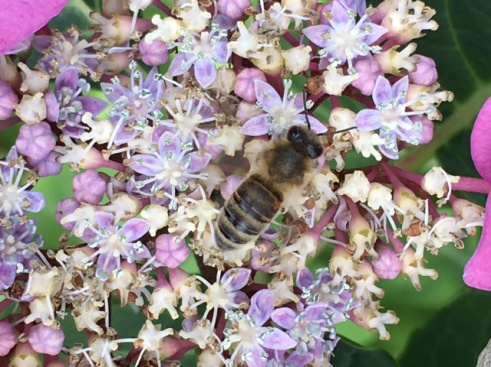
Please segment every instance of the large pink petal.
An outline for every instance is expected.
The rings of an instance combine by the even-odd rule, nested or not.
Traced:
[[[482,290],[491,291],[491,215],[488,214],[491,212],[491,195],[489,195],[486,204],[486,214],[483,227],[482,235],[477,248],[475,252],[465,267],[464,270],[463,280],[468,286]]]
[[[491,136],[490,132],[491,128],[491,97],[484,104],[478,115],[473,128],[471,136],[471,154],[475,166],[480,175],[487,181],[491,183]]]
[[[39,0],[0,0],[0,28],[0,55],[4,54],[14,47],[18,43],[24,40],[42,27],[53,17],[60,13],[68,0],[52,0],[40,2]]]

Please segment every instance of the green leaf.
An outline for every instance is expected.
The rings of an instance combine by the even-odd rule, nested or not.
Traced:
[[[491,292],[472,291],[471,293],[462,296],[432,319],[425,328],[414,333],[400,362],[401,367],[450,367],[475,366],[480,352],[485,347],[491,336],[491,316],[489,312],[491,308]]]
[[[333,356],[330,361],[333,366],[338,367],[395,367],[398,365],[387,352],[382,350],[367,350],[341,339],[338,343],[334,351]]]
[[[437,32],[428,32],[424,38],[416,40],[418,45],[416,53],[428,56],[435,60],[439,74],[439,81],[443,89],[452,91],[455,95],[455,100],[451,103],[444,102],[439,108],[443,115],[443,121],[435,123],[434,140],[429,144],[413,148],[411,153],[398,163],[402,167],[412,170],[418,169],[427,161],[442,147],[449,143],[449,139],[472,125],[482,104],[491,94],[491,70],[487,55],[491,55],[491,29],[488,25],[491,12],[491,2],[485,1],[464,0],[459,1],[433,0],[425,2],[437,11],[434,18],[440,26]]]
[[[67,31],[72,25],[76,25],[80,30],[84,30],[89,35],[94,32],[88,32],[88,27],[92,22],[89,17],[89,13],[94,8],[89,8],[83,1],[79,0],[70,0],[68,4],[62,11],[59,15],[53,18],[49,23],[49,29],[57,29],[63,32]]]

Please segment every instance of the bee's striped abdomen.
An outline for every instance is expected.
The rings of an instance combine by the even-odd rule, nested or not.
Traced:
[[[243,182],[225,205],[218,219],[215,229],[215,237],[218,247],[222,249],[231,249],[236,248],[251,241],[255,241],[259,235],[265,230],[280,208],[283,200],[282,194],[276,191],[258,175],[252,175]]]

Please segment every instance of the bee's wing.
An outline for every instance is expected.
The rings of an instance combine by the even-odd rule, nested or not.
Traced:
[[[486,346],[479,355],[478,360],[476,367],[491,367],[491,339]]]

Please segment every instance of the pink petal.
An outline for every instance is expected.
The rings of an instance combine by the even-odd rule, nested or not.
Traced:
[[[206,88],[210,86],[217,77],[217,70],[212,60],[208,58],[205,58],[200,60],[200,59],[196,61],[194,66],[195,74],[196,79],[201,86],[201,87]]]
[[[40,3],[39,0],[17,0],[13,2],[10,0],[0,0],[0,28],[0,55],[4,54],[14,47],[18,43],[24,40],[45,25],[53,17],[60,13],[68,0],[51,0]]]
[[[487,181],[491,183],[491,161],[490,157],[491,145],[491,134],[489,133],[491,128],[491,97],[484,104],[478,115],[471,134],[471,155],[475,166],[480,175]]]
[[[227,292],[230,292],[239,290],[245,286],[249,280],[250,275],[252,271],[250,269],[240,268],[232,268],[225,273],[221,279],[221,284],[226,285]]]
[[[186,158],[190,159],[190,166],[189,164],[188,172],[193,173],[203,170],[208,164],[211,158],[211,154],[207,153],[202,154],[198,152],[192,152],[188,154]]]
[[[373,100],[376,106],[383,104],[388,104],[393,97],[392,89],[389,81],[383,76],[379,76],[376,81],[374,88],[373,95]]]
[[[292,328],[295,324],[295,322],[296,312],[291,309],[287,307],[282,307],[282,308],[274,310],[271,316],[271,319],[277,324],[281,327],[288,330]]]
[[[133,218],[125,222],[123,226],[123,231],[119,232],[125,236],[127,242],[133,242],[137,240],[147,233],[150,227],[149,223],[145,219]]]
[[[468,286],[482,290],[491,291],[491,215],[486,215],[484,221],[482,235],[477,248],[475,252],[465,267],[464,270],[463,280]],[[488,195],[486,206],[486,213],[491,213],[491,195]]]
[[[271,111],[271,110],[277,106],[282,106],[282,100],[280,96],[276,90],[272,86],[267,83],[257,79],[254,84],[255,86],[255,92],[258,103],[261,105],[263,110],[267,112]]]
[[[264,338],[262,344],[266,348],[277,350],[286,350],[295,347],[297,343],[287,334],[285,332],[275,328],[273,330],[269,330],[263,334]]]
[[[254,321],[256,326],[261,326],[269,319],[274,307],[275,296],[273,291],[268,289],[264,289],[257,292],[251,299],[251,305],[249,309],[248,314]]]
[[[266,118],[270,115],[264,114],[257,116],[253,117],[246,122],[242,127],[240,131],[242,134],[252,136],[259,136],[267,134],[269,130],[269,124]]]
[[[328,42],[324,36],[324,34],[332,31],[332,27],[325,25],[318,25],[314,26],[311,26],[303,29],[302,31],[305,36],[312,42],[317,45],[321,47],[327,47],[328,43]]]

